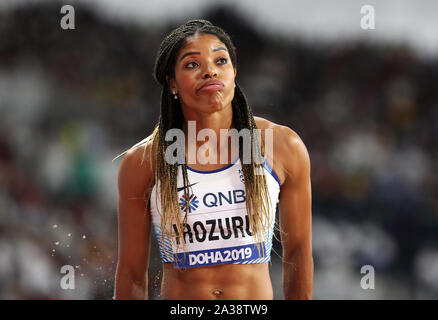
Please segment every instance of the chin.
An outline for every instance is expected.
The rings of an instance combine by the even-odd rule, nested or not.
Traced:
[[[224,105],[222,104],[213,104],[209,105],[207,109],[213,111],[219,111],[224,109]]]
[[[224,109],[224,104],[220,103],[206,103],[208,104],[203,104],[197,107],[197,111],[198,110],[201,112],[208,112],[208,113],[220,111]]]

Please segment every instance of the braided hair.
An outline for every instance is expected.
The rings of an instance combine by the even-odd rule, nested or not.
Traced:
[[[175,64],[180,50],[184,45],[187,38],[199,34],[210,34],[215,36],[226,45],[233,67],[237,68],[236,50],[229,36],[224,30],[208,21],[199,20],[190,20],[175,29],[166,36],[160,45],[156,59],[153,74],[155,81],[162,86],[159,121],[150,137],[152,141],[152,155],[151,164],[157,189],[156,197],[160,196],[161,208],[157,208],[161,217],[161,231],[162,241],[167,237],[175,237],[177,244],[183,243],[183,235],[187,222],[188,206],[185,206],[185,214],[182,219],[178,199],[177,185],[178,167],[181,166],[184,186],[185,199],[189,199],[189,183],[187,173],[187,166],[185,162],[170,164],[165,159],[166,150],[173,142],[165,140],[167,130],[177,128],[182,130],[184,125],[184,118],[179,100],[173,99],[170,89],[169,79],[175,77]],[[264,236],[263,231],[266,225],[270,220],[268,216],[270,204],[265,174],[257,174],[263,166],[259,161],[254,161],[254,157],[264,153],[264,143],[259,137],[256,131],[257,127],[246,97],[236,81],[234,95],[232,102],[232,113],[234,126],[237,131],[244,129],[249,130],[251,138],[251,145],[256,147],[257,151],[251,154],[251,163],[243,163],[243,144],[239,143],[239,156],[242,168],[246,194],[246,203],[251,233],[255,236],[259,253],[265,256],[264,248],[260,245]],[[150,192],[149,197],[145,194],[145,200],[149,202]]]

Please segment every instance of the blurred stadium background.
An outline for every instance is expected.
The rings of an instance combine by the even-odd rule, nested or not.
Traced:
[[[433,16],[438,10],[438,3],[431,1],[238,1],[224,1],[225,5],[213,5],[213,1],[115,1],[0,1],[0,299],[112,299],[117,258],[117,175],[120,159],[112,162],[114,157],[149,134],[158,118],[160,89],[151,77],[156,51],[165,33],[190,18],[205,18],[222,27],[232,36],[238,51],[238,78],[256,114],[292,128],[300,135],[309,150],[312,166],[313,210],[313,248],[315,266],[314,299],[436,299],[438,295],[438,187],[437,183],[438,127],[438,22]],[[150,299],[160,299],[161,267],[154,238],[149,277]],[[277,241],[270,266],[276,299],[282,299],[280,245]],[[373,4],[376,11],[376,30],[360,29],[360,6]],[[74,4],[76,30],[62,30],[60,9],[63,4]],[[69,264],[75,267],[75,291],[60,288],[61,266]],[[363,290],[360,285],[362,265],[372,265],[375,269],[375,290]]]

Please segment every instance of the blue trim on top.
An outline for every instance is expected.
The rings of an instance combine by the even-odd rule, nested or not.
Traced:
[[[239,156],[234,162],[222,168],[214,170],[204,171],[197,170],[192,168],[187,165],[186,167],[191,171],[202,174],[209,174],[219,172],[227,169],[234,165],[239,159]],[[277,175],[271,167],[266,159],[264,159],[264,166],[267,170],[274,178],[277,182],[280,188],[281,188],[281,183]]]
[[[278,183],[279,187],[281,188],[281,184],[279,179],[278,177],[274,171],[269,164],[267,160],[264,160],[264,166],[268,171],[274,178]]]
[[[202,174],[207,174],[219,172],[227,169],[234,165],[239,159],[239,156],[237,159],[233,161],[234,162],[230,164],[225,167],[218,169],[214,170],[204,171],[197,170],[192,168],[187,165],[186,164],[187,169],[189,169],[191,171]]]

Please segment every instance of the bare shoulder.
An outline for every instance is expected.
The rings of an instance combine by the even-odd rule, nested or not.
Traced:
[[[306,147],[300,136],[292,129],[286,126],[278,124],[260,117],[254,117],[257,127],[263,131],[266,129],[272,129],[272,135],[273,153],[271,156],[280,176],[281,175],[283,179],[279,179],[285,181],[289,177],[297,177],[298,175],[305,174],[306,171],[310,170],[310,158]]]
[[[152,154],[152,140],[145,139],[135,145],[128,150],[124,156],[121,163],[118,174],[119,195],[138,195],[143,193],[148,188],[149,188],[153,181],[153,174],[151,166]]]
[[[263,130],[266,129],[271,129],[274,131],[274,135],[278,137],[279,138],[283,138],[300,139],[298,135],[295,131],[288,127],[283,125],[278,124],[274,122],[261,117],[254,116],[254,119],[258,128]]]
[[[299,149],[305,147],[303,142],[299,135],[292,129],[286,126],[278,124],[266,119],[259,117],[254,117],[257,127],[263,131],[267,129],[271,129],[273,134],[274,143],[277,147],[281,147],[286,150],[293,151],[290,149]]]

